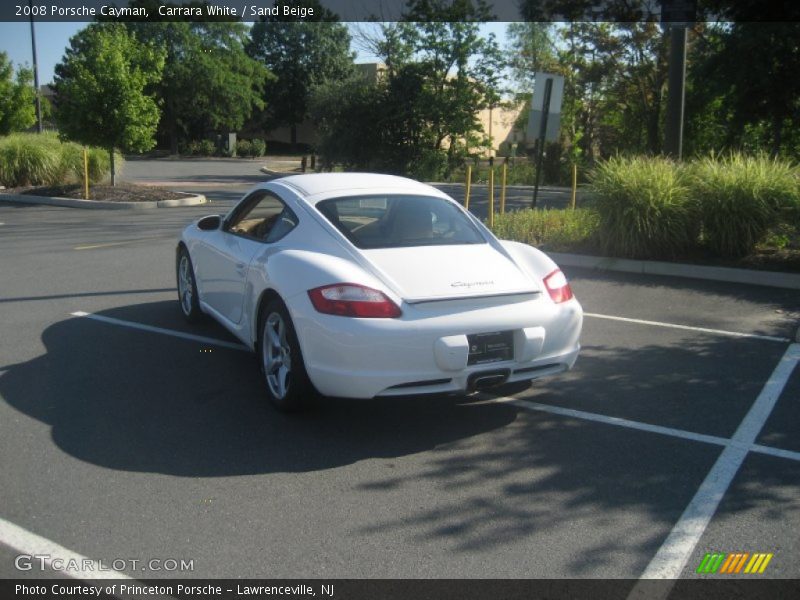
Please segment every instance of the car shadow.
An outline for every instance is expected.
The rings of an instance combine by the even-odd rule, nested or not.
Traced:
[[[722,449],[718,446],[537,411],[491,399],[448,397],[386,399],[363,401],[324,398],[307,413],[287,416],[267,406],[255,357],[249,353],[84,318],[72,318],[50,325],[41,336],[47,352],[31,361],[2,367],[0,395],[15,409],[50,426],[53,443],[71,457],[109,469],[193,478],[321,471],[383,458],[376,468],[352,469],[342,475],[359,502],[393,509],[366,513],[351,527],[351,535],[366,539],[387,535],[427,552],[444,550],[465,557],[532,541],[551,550],[544,562],[526,565],[533,576],[596,576],[613,573],[635,578],[646,565],[694,495]],[[498,388],[497,395],[517,394],[529,400],[728,436],[751,404],[778,357],[761,342],[698,337],[669,345],[644,342],[636,347],[601,345],[588,327],[584,350],[573,372],[540,381],[530,389]],[[183,323],[174,300],[125,305],[98,315],[227,340],[231,339],[211,321],[191,327]],[[794,502],[791,494],[755,486],[738,490],[735,508],[742,511],[765,505],[776,507],[766,518],[778,521]],[[583,540],[578,554],[566,540]],[[392,460],[417,454],[411,461]]]
[[[364,401],[324,398],[314,403],[309,411],[296,415],[281,414],[267,404],[255,356],[249,353],[78,317],[52,324],[41,336],[47,353],[27,362],[6,366],[0,377],[0,394],[13,408],[50,425],[53,442],[71,456],[105,468],[193,477],[225,476],[279,472],[302,472],[327,469],[367,459],[405,456],[502,427],[513,421],[518,411],[512,407],[477,406],[456,397],[410,398]],[[104,317],[163,327],[226,340],[232,339],[220,327],[209,321],[196,328],[185,325],[175,302],[163,301],[121,307],[96,313]]]

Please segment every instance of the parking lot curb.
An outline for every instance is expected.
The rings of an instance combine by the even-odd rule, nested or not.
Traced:
[[[180,192],[173,193],[184,194],[185,198],[154,201],[132,202],[121,202],[101,201],[54,197],[48,197],[14,194],[0,194],[0,201],[19,203],[89,209],[135,209],[166,208],[201,205],[209,202],[204,195],[191,194]]]
[[[549,256],[561,266],[585,268],[599,270],[679,277],[792,289],[800,289],[800,274],[725,267],[719,267],[626,259],[548,252]]]

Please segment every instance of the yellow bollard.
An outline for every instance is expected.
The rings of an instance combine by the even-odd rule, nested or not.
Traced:
[[[489,229],[493,228],[494,214],[494,168],[489,168],[488,195],[488,217]]]
[[[472,168],[468,165],[466,168],[466,175],[465,198],[465,209],[469,211],[469,205],[471,185],[471,176]]]
[[[575,211],[576,205],[576,200],[577,178],[577,165],[573,163],[572,178],[572,186],[571,205],[571,209]]]
[[[506,194],[507,168],[507,164],[504,162],[502,166],[501,187],[500,214],[505,214]]]
[[[89,188],[88,165],[88,153],[86,148],[84,146],[83,150],[84,168],[84,191],[85,199],[88,200],[90,199],[89,194]]]

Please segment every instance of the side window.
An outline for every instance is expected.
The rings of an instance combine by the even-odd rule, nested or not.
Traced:
[[[275,196],[269,192],[261,191],[253,194],[241,211],[234,215],[227,225],[227,232],[266,242],[274,242],[280,239],[290,232],[297,224],[297,219],[294,213]]]

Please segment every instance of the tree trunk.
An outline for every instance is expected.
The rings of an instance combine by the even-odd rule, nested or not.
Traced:
[[[654,155],[658,154],[661,150],[661,146],[659,133],[660,115],[660,106],[656,100],[647,118],[647,142],[650,152]]]
[[[177,121],[174,108],[174,98],[171,92],[168,98],[167,121],[167,125],[170,143],[170,152],[173,156],[178,154],[178,142]]]
[[[115,159],[115,153],[113,147],[109,149],[110,161],[111,185],[116,187],[116,182]]]

